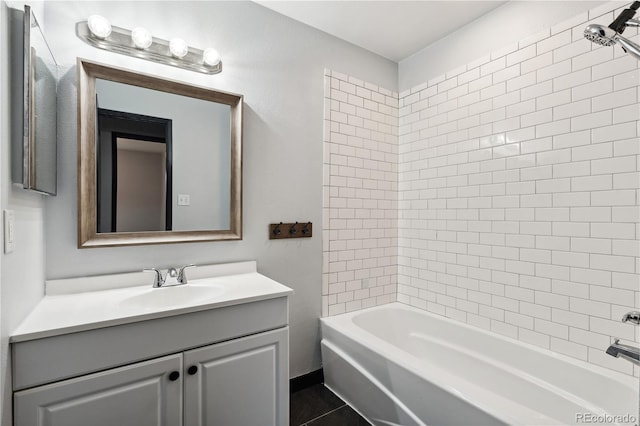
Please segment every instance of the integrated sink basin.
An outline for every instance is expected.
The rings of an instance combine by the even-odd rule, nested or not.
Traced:
[[[291,293],[291,289],[258,273],[255,260],[228,264],[199,266],[189,271],[188,283],[180,285],[166,285],[159,288],[152,288],[153,281],[148,273],[140,272],[73,278],[47,281],[45,296],[12,334],[10,341],[14,343],[134,323],[141,321],[187,315],[234,306],[247,306],[251,303],[286,297]]]
[[[202,283],[197,285],[193,284],[188,284],[168,286],[157,288],[150,288],[141,293],[122,299],[119,303],[120,306],[127,307],[135,307],[147,311],[154,311],[160,309],[213,301],[223,295],[225,291],[223,286],[215,284],[206,284]]]

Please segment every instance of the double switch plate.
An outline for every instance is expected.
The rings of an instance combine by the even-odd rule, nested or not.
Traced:
[[[12,210],[5,209],[3,213],[4,237],[4,253],[10,253],[14,251],[15,245],[15,212]]]

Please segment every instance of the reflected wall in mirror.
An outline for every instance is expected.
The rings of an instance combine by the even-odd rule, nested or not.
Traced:
[[[241,188],[242,96],[189,85],[90,62],[78,60],[79,90],[79,248],[102,246],[241,239]]]
[[[44,37],[41,29],[30,7],[25,5],[24,11],[11,9],[12,102],[14,106],[12,112],[12,182],[22,184],[23,188],[49,195],[55,195],[57,191],[57,113],[56,100],[57,78],[57,65]]]
[[[97,159],[97,232],[123,232],[172,230],[171,198],[172,184],[172,168],[171,156],[172,120],[153,117],[116,110],[98,108]],[[101,96],[97,94],[98,105]]]

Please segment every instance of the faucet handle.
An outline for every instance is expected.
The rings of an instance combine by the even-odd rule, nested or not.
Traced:
[[[156,268],[146,268],[142,270],[144,271],[142,272],[154,272],[155,276],[153,286],[155,288],[161,287],[164,283],[164,279],[162,275],[161,271]]]
[[[182,267],[179,270],[177,278],[178,283],[183,284],[187,284],[187,280],[186,271],[184,271],[188,268],[195,267],[197,266],[194,264],[190,264]]]
[[[627,313],[622,317],[622,322],[630,322],[637,325],[640,325],[640,312],[636,311],[631,311]]]

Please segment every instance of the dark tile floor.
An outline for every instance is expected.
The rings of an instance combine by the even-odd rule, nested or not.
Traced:
[[[290,426],[369,426],[370,424],[337,396],[322,384],[318,384],[299,390],[291,394],[290,403]]]

